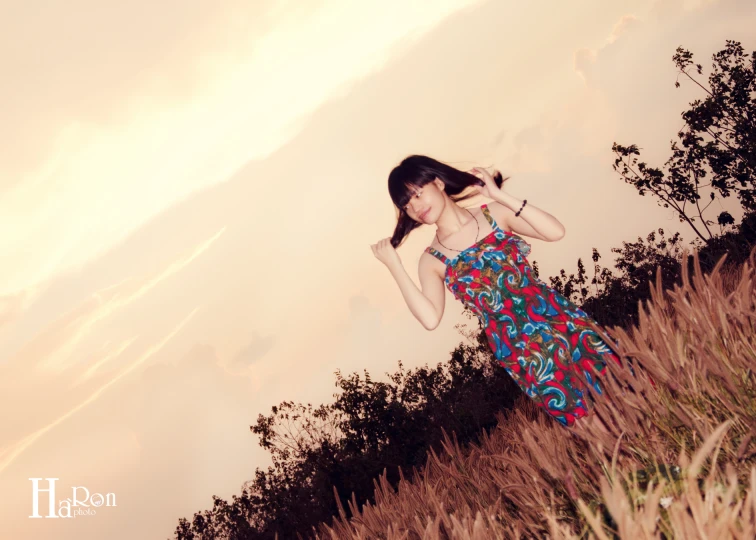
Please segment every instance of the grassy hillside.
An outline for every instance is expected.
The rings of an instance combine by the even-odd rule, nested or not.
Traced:
[[[638,325],[629,333],[616,326],[602,334],[622,359],[623,367],[607,363],[611,376],[603,375],[605,394],[592,411],[609,427],[609,431],[567,429],[546,416],[523,397],[512,411],[500,415],[498,427],[479,444],[463,448],[447,436],[442,454],[431,451],[426,464],[412,482],[402,480],[396,491],[383,479],[376,481],[376,503],[352,508],[352,518],[341,517],[310,532],[318,538],[445,538],[476,539],[526,537],[577,538],[756,538],[756,258],[755,248],[745,264],[723,272],[724,257],[709,275],[703,275],[696,252],[692,277],[683,266],[682,286],[662,291],[660,273],[650,301],[642,307]]]

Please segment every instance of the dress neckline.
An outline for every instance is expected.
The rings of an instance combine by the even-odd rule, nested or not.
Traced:
[[[479,246],[483,241],[487,240],[490,236],[495,235],[496,232],[500,232],[507,236],[514,237],[513,233],[504,230],[497,227],[493,230],[485,237],[481,239],[472,245],[466,248],[460,252],[455,257],[451,258],[444,256],[446,260],[445,265],[447,270],[452,267],[455,262],[466,252],[471,250]],[[438,252],[439,253],[443,254],[444,253]]]
[[[442,261],[445,265],[447,270],[452,267],[455,262],[465,253],[471,250],[478,248],[480,244],[486,241],[498,231],[507,236],[512,237],[515,235],[510,231],[504,231],[490,214],[486,203],[485,203],[480,207],[484,216],[492,227],[492,230],[488,234],[460,252],[455,256],[451,258],[431,246],[426,247],[426,251],[430,253],[438,258],[442,258]]]
[[[447,266],[458,259],[462,254],[479,246],[483,241],[487,240],[490,236],[495,234],[499,230],[498,227],[493,229],[490,233],[473,244],[459,252],[457,255],[452,258],[446,257],[447,261]]]

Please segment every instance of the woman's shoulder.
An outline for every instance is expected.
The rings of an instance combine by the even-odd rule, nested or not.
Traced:
[[[435,255],[432,253],[435,249],[432,244],[424,249],[418,261],[418,272],[422,274],[424,272],[430,272],[442,280],[444,279],[447,265]]]
[[[508,217],[513,214],[513,211],[498,201],[491,201],[480,206],[481,213],[486,206],[490,214],[496,222],[500,229],[504,230],[506,232],[510,232],[511,229],[508,224]]]

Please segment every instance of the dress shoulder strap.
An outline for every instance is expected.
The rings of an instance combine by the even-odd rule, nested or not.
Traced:
[[[490,211],[487,206],[487,204],[484,204],[480,207],[482,208],[482,212],[494,230],[499,229],[498,225],[490,213]]]
[[[428,246],[424,251],[432,255],[438,259],[445,264],[449,263],[448,262],[448,258],[443,254],[442,253],[431,246]]]

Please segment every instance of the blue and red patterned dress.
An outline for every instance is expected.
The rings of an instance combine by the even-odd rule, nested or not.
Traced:
[[[620,365],[619,359],[596,332],[588,325],[589,316],[563,295],[532,275],[532,269],[526,258],[532,247],[519,236],[500,229],[485,205],[480,208],[493,229],[491,233],[450,260],[436,249],[428,245],[426,251],[446,264],[445,284],[455,297],[470,308],[480,319],[495,357],[525,393],[563,425],[570,426],[579,418],[586,415],[586,385],[575,373],[581,371],[592,390],[601,395],[602,391],[593,369],[602,372],[606,368],[605,359],[611,358]]]

